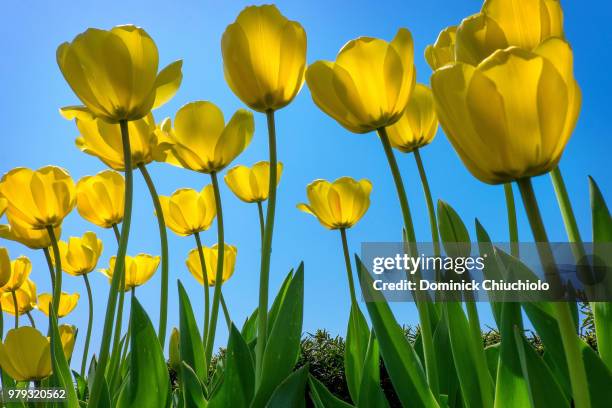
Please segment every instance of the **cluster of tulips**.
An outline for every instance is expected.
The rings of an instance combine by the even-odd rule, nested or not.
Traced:
[[[431,87],[417,83],[411,32],[402,27],[391,41],[362,36],[343,45],[335,61],[317,61],[306,67],[307,36],[301,25],[284,17],[274,5],[246,7],[222,35],[221,44],[225,78],[231,90],[245,105],[268,119],[269,160],[229,169],[223,179],[240,201],[257,204],[261,231],[259,306],[238,330],[227,309],[221,286],[233,274],[237,248],[225,242],[219,176],[249,144],[256,130],[252,111],[238,109],[227,122],[222,111],[210,101],[188,102],[171,118],[156,122],[152,112],[173,98],[182,81],[182,60],[159,70],[157,45],[142,28],[130,25],[87,30],[57,49],[57,62],[62,74],[82,105],[62,108],[59,112],[78,127],[77,147],[112,168],[74,182],[66,171],[53,165],[34,170],[19,167],[6,173],[0,182],[0,215],[6,213],[8,224],[0,226],[0,236],[43,251],[49,267],[52,293],[36,296],[36,286],[29,278],[32,263],[24,256],[11,260],[6,250],[0,248],[1,310],[15,315],[15,326],[0,345],[0,363],[4,388],[30,383],[65,388],[68,407],[301,407],[307,393],[316,407],[348,407],[303,367],[296,370],[302,332],[304,265],[290,271],[273,302],[269,302],[269,275],[277,190],[283,168],[276,155],[276,113],[293,101],[305,81],[316,106],[352,133],[378,133],[397,191],[404,224],[397,226],[411,256],[418,253],[409,202],[394,150],[414,156],[425,195],[435,255],[453,254],[453,244],[471,242],[468,230],[451,206],[441,201],[435,207],[420,151],[434,139],[439,123],[469,172],[485,183],[505,186],[510,242],[519,244],[512,182],[517,183],[542,262],[553,277],[557,272],[530,178],[550,172],[568,234],[578,258],[585,252],[558,163],[578,117],[582,96],[573,74],[572,51],[563,34],[562,10],[558,0],[487,0],[480,12],[441,32],[436,42],[424,51],[432,70]],[[439,407],[548,406],[604,407],[612,397],[612,307],[607,303],[592,303],[599,350],[594,352],[578,336],[575,303],[490,303],[502,342],[484,350],[475,302],[434,302],[420,295],[415,299],[421,326],[415,345],[410,344],[385,300],[365,302],[372,328],[360,308],[346,233],[367,213],[373,183],[344,176],[332,182],[318,179],[306,187],[308,201],[297,208],[316,217],[325,228],[340,231],[351,299],[344,365],[351,402],[358,407],[389,407],[380,383],[380,356],[403,406]],[[205,291],[201,331],[183,285],[178,281],[179,323],[169,337],[169,364],[178,374],[178,387],[171,387],[166,361],[169,250],[166,228],[183,237],[193,236],[196,247],[185,256],[188,269]],[[94,318],[88,274],[96,269],[104,245],[92,231],[61,242],[62,221],[76,207],[81,217],[100,228],[114,229],[118,249],[103,272],[110,282],[98,353],[92,358],[88,352]],[[135,169],[141,174],[151,195],[159,228],[161,255],[128,255]],[[57,323],[75,307],[80,295],[62,292],[62,272],[83,278],[89,302],[89,318],[80,373],[69,370],[77,328]],[[155,161],[206,174],[211,183],[199,191],[182,187],[169,196],[159,196],[146,166]],[[159,323],[156,330],[136,296],[136,288],[148,281],[161,264]],[[612,234],[612,219],[597,185],[591,179],[594,241],[607,242]],[[220,312],[228,325],[229,337],[225,356],[213,366],[213,348]],[[542,358],[524,338],[523,311],[542,340],[546,351]],[[36,308],[50,317],[47,335],[36,329],[30,313]],[[217,245],[203,247],[200,234],[210,228],[216,217]],[[354,258],[362,291],[368,291],[368,272],[358,257]],[[480,251],[493,247],[483,226],[475,222]],[[126,291],[131,291],[130,319],[124,329],[122,319]],[[496,252],[498,267],[507,256],[519,262],[518,244],[509,255]],[[32,326],[19,326],[19,315],[28,315]]]

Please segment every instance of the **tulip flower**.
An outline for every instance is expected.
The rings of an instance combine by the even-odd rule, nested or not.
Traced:
[[[499,49],[504,49],[510,46],[516,46],[531,51],[538,47],[540,43],[551,37],[563,37],[563,15],[559,0],[531,0],[527,1],[509,0],[490,0],[485,2],[480,13],[465,19],[456,30],[456,59],[475,66]]]
[[[44,229],[48,227],[57,227],[74,207],[75,203],[75,190],[74,183],[67,171],[56,166],[47,166],[36,170],[25,168],[15,168],[4,175],[0,181],[0,193],[7,201],[8,205],[7,214],[13,219],[27,225],[33,229]]]
[[[166,136],[165,147],[159,154],[159,160],[164,161],[176,166],[204,173],[218,172],[227,166],[250,144],[254,131],[254,122],[252,113],[242,109],[238,110],[226,125],[222,111],[211,102],[203,101],[189,103],[180,108],[175,117],[174,129],[172,129],[169,119],[165,119],[160,128]]]
[[[0,288],[8,283],[11,277],[12,273],[12,269],[10,257],[7,249],[3,247],[0,247]]]
[[[70,294],[66,292],[62,292],[60,298],[59,306],[57,312],[57,316],[60,318],[64,317],[74,310],[79,302],[80,294],[76,293]],[[38,296],[37,306],[39,310],[48,316],[49,314],[49,309],[52,299],[52,295],[49,293],[43,293]]]
[[[62,267],[64,272],[74,276],[79,276],[84,275],[94,270],[96,266],[103,249],[103,245],[101,240],[97,238],[96,234],[92,232],[87,232],[81,237],[70,237],[68,242],[62,241],[58,242]],[[51,255],[53,262],[54,260],[53,255]]]
[[[72,355],[76,338],[77,332],[76,327],[67,324],[63,324],[58,326],[62,347],[67,360],[69,361]]]
[[[209,229],[216,215],[216,210],[214,193],[212,185],[207,185],[199,192],[195,190],[184,188],[176,190],[171,196],[160,196],[160,202],[166,224],[172,231],[181,236],[188,236]]]
[[[301,25],[284,17],[274,5],[248,6],[239,15],[234,23],[230,24],[223,34],[221,42],[225,79],[233,92],[248,106],[258,112],[274,111],[282,108],[290,103],[301,89],[304,79],[307,43],[305,31]]]
[[[235,264],[237,252],[237,248],[234,246],[226,243],[224,246],[224,259],[222,280],[222,284],[226,282],[234,273]],[[186,264],[190,272],[202,286],[204,284],[203,273],[198,253],[198,249],[196,248],[189,252]],[[215,271],[217,267],[218,255],[218,243],[210,247],[203,246],[204,258],[207,271]],[[207,273],[208,281],[208,286],[215,286],[216,282],[215,274],[211,273]]]
[[[552,38],[545,41],[533,51],[512,47],[498,51],[475,67],[459,62],[436,71],[431,78],[432,87],[438,115],[444,131],[466,166],[475,177],[487,183],[496,184],[538,175],[549,171],[556,166],[577,121],[581,103],[581,93],[573,75],[572,49],[563,39]],[[543,108],[542,100],[548,101]]]
[[[30,226],[20,219],[7,216],[9,224],[0,224],[0,238],[2,238],[20,243],[32,249],[42,249],[46,251],[51,245],[51,240],[47,230],[33,229]],[[54,227],[54,236],[59,238],[61,235],[61,226]]]
[[[3,292],[0,296],[0,302],[3,311],[17,317],[30,312],[36,307],[36,284],[31,280],[27,278],[20,287],[10,292]]]
[[[76,187],[76,193],[77,209],[81,217],[94,224],[103,228],[110,228],[114,225],[120,224],[123,218],[125,185],[125,181],[122,175],[115,171],[109,170],[105,170],[93,176],[85,176],[78,181]]]
[[[425,50],[425,59],[433,71],[449,63],[455,62],[455,47],[457,27],[455,26],[450,26],[441,31],[436,41],[433,45],[428,45]]]
[[[0,288],[0,293],[13,292],[20,288],[28,278],[32,269],[32,265],[30,259],[25,256],[21,256],[11,261],[10,262],[10,274],[9,278],[5,280],[5,284]],[[5,277],[5,271],[2,272],[3,276]],[[7,267],[4,264],[3,267]]]
[[[102,119],[91,116],[81,116],[74,120],[81,135],[75,141],[76,146],[83,152],[98,158],[105,164],[115,170],[121,171],[125,170],[121,130],[119,126],[106,122]],[[154,152],[158,147],[158,142],[154,117],[150,113],[143,118],[128,122],[127,126],[130,139],[130,148],[132,164],[132,168],[136,168],[141,164],[147,164],[153,161]]]
[[[129,256],[125,256],[125,291],[133,289],[146,283],[154,274],[160,262],[160,257],[146,254],[139,254],[133,257]],[[109,260],[109,269],[102,269],[101,272],[111,280],[115,269],[116,257],[114,256]]]
[[[9,330],[4,341],[0,345],[0,366],[10,377],[16,381],[39,381],[51,375],[52,369],[51,361],[50,344],[49,340],[37,330],[31,327],[25,326],[20,328]]]
[[[136,120],[145,117],[152,109],[165,103],[176,93],[182,78],[181,61],[174,62],[158,73],[158,50],[153,40],[143,29],[132,25],[125,25],[106,30],[91,28],[75,37],[73,41],[61,44],[57,50],[57,62],[64,77],[76,95],[91,113],[111,123]]]
[[[400,120],[386,129],[392,147],[406,153],[411,152],[430,143],[433,139],[436,133],[438,126],[438,122],[435,110],[433,96],[430,89],[426,86],[421,84],[416,85],[406,109]]]
[[[250,168],[242,165],[237,166],[228,171],[225,177],[225,182],[233,193],[241,200],[248,203],[260,202],[264,201],[268,198],[269,186],[269,181],[270,163],[266,161],[260,161]],[[283,167],[281,163],[277,163],[277,186],[280,181]]]
[[[363,179],[358,181],[349,177],[341,177],[333,182],[329,182],[325,180],[316,180],[307,186],[307,195],[309,200],[309,204],[302,203],[298,204],[297,208],[316,217],[323,226],[329,229],[341,229],[350,228],[360,220],[366,212],[370,204],[370,195],[372,188],[372,184],[369,180]]]
[[[408,29],[400,29],[391,42],[369,37],[361,37],[347,43],[339,52],[335,62],[325,61],[318,61],[308,67],[306,74],[306,81],[311,92],[313,100],[319,108],[349,130],[356,133],[366,133],[395,123],[401,116],[407,105],[415,83],[416,73],[413,61],[413,39]]]

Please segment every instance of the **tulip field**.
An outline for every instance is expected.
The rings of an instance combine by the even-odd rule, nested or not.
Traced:
[[[612,301],[492,301],[478,305],[471,297],[451,301],[418,294],[413,298],[419,326],[409,340],[402,315],[383,297],[371,298],[371,272],[361,253],[351,254],[349,235],[367,214],[377,185],[367,178],[344,176],[331,180],[313,178],[293,204],[305,223],[320,223],[320,233],[336,235],[346,270],[334,277],[347,286],[351,304],[336,304],[337,310],[351,309],[344,329],[343,377],[349,396],[337,395],[308,363],[298,365],[305,332],[304,317],[314,299],[305,299],[305,282],[312,278],[307,261],[288,266],[279,289],[272,284],[279,231],[278,189],[292,163],[284,161],[276,142],[291,143],[291,136],[280,131],[284,110],[307,88],[321,122],[330,121],[350,137],[374,138],[387,165],[382,170],[394,189],[378,199],[386,200],[408,257],[419,258],[427,241],[436,257],[453,257],[461,243],[482,254],[495,254],[485,267],[532,275],[519,246],[517,212],[524,211],[540,264],[553,285],[561,274],[532,178],[543,177],[553,190],[575,261],[590,271],[595,265],[583,263],[589,248],[612,243],[612,222],[605,195],[610,193],[610,179],[589,179],[591,222],[581,229],[559,164],[583,108],[583,94],[574,73],[574,51],[564,32],[564,13],[559,0],[485,0],[481,9],[445,28],[421,50],[409,27],[394,27],[393,38],[358,37],[339,46],[335,60],[324,60],[311,52],[299,15],[284,15],[282,4],[245,6],[219,35],[226,90],[243,106],[231,112],[208,100],[190,100],[165,119],[156,110],[170,102],[181,88],[193,86],[182,78],[189,56],[162,66],[167,50],[143,27],[132,24],[83,29],[56,46],[58,74],[75,97],[57,110],[78,136],[72,154],[86,154],[101,170],[76,180],[64,167],[63,157],[50,157],[52,164],[37,168],[0,166],[0,374],[2,407],[177,408],[315,407],[319,408],[420,407],[435,408],[612,407]],[[506,205],[495,209],[511,251],[500,250],[479,220],[463,219],[449,203],[435,199],[432,190],[443,193],[442,186],[431,185],[424,151],[436,136],[446,138],[475,183],[503,189]],[[247,316],[234,314],[224,284],[233,277],[241,249],[227,237],[227,199],[239,199],[257,220],[257,263],[248,266],[259,284],[249,292],[256,306]],[[127,246],[143,232],[132,222],[144,199],[152,206],[160,253],[144,253]],[[152,164],[196,174],[206,183],[163,194],[150,170]],[[237,161],[256,135],[266,138],[267,156],[247,167]],[[408,194],[398,157],[414,159],[422,196]],[[483,307],[489,308],[499,338],[492,344],[483,341]],[[8,241],[44,258],[46,269],[36,270],[31,259],[4,246]],[[152,303],[142,301],[140,289],[155,276],[161,282]],[[423,55],[431,70],[428,83],[417,82],[415,59]],[[87,312],[87,327],[63,323],[78,305]],[[169,256],[183,259],[188,275],[175,282]],[[605,274],[612,264],[610,250],[596,254]],[[170,245],[176,236],[194,248],[184,255]],[[580,329],[586,319],[591,322],[595,340],[587,343]],[[75,232],[64,223],[69,213],[86,226]],[[417,237],[416,219],[426,219],[430,235]],[[136,197],[135,177],[146,186],[147,197]],[[74,293],[66,291],[66,279],[78,281],[82,289]],[[91,273],[102,273],[108,286],[92,284]],[[188,293],[187,284],[203,295],[196,302]],[[226,329],[227,343],[219,351],[217,343]],[[215,237],[216,244],[206,246],[205,233]],[[96,303],[104,304],[104,313],[93,314]],[[259,119],[267,128],[254,128]]]

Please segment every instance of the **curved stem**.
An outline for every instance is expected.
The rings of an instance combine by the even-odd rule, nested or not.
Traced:
[[[414,258],[418,257],[418,252],[416,246],[416,238],[408,201],[402,178],[385,127],[377,129],[384,149],[396,188],[404,222],[407,244],[410,255]],[[439,399],[439,391],[437,369],[437,365],[435,357],[435,350],[433,344],[433,338],[431,318],[429,308],[423,295],[420,291],[416,291],[416,305],[420,320],[423,344],[423,350],[425,358],[425,365],[428,382],[436,399]]]
[[[55,264],[55,284],[53,288],[53,310],[56,311],[58,310],[61,293],[62,283],[62,270],[61,261],[58,243],[55,234],[54,230],[52,226],[47,226],[46,228],[50,238]]]
[[[47,264],[50,274],[52,289],[55,287],[55,278],[53,262],[48,248],[43,248],[43,250]]]
[[[582,245],[582,241],[572,206],[567,191],[566,186],[559,167],[557,167],[550,172],[551,178],[564,223],[568,238],[570,242],[580,244],[575,248],[584,255],[584,249]]]
[[[262,362],[266,343],[267,333],[268,293],[271,255],[276,202],[277,176],[277,163],[276,140],[275,119],[273,109],[266,112],[269,141],[269,160],[270,164],[269,179],[269,189],[268,200],[262,246],[260,274],[260,279],[258,315],[258,337],[256,347],[256,387],[260,384],[261,380]]]
[[[151,198],[153,202],[157,219],[160,238],[161,252],[161,269],[162,273],[161,280],[160,304],[158,336],[162,349],[164,348],[165,342],[167,322],[168,296],[168,282],[169,278],[168,267],[169,258],[168,249],[168,241],[166,227],[163,213],[159,197],[149,173],[144,164],[140,163],[138,167],[146,183],[150,193]]]
[[[217,267],[215,278],[215,282],[222,282],[223,273],[224,251],[224,232],[223,217],[220,192],[217,174],[215,171],[210,174],[212,182],[215,198],[217,217],[218,246]],[[219,310],[221,291],[221,286],[216,284],[213,294],[213,299],[211,315],[211,319],[209,327],[209,331],[206,344],[207,344],[205,356],[206,361],[210,361],[212,356],[213,349]]]
[[[265,227],[265,223],[263,211],[263,206],[261,201],[258,201],[257,203],[259,219],[260,229],[260,233],[262,242],[263,242]]]
[[[36,328],[36,325],[34,320],[32,316],[30,311],[29,311],[27,312],[26,313],[26,314],[30,322],[30,323],[33,328]]]
[[[352,268],[348,246],[347,237],[345,228],[340,228],[343,249],[343,253],[345,260],[346,269],[349,286],[351,301],[353,307],[357,308],[357,300],[355,292],[355,286],[354,284]]]
[[[223,311],[228,329],[228,330],[231,329],[231,321],[232,323],[230,316],[229,311],[226,304],[223,294],[223,293],[221,290],[220,300]]]
[[[111,375],[115,375],[114,371],[119,362],[119,357],[123,317],[124,306],[125,302],[125,291],[121,289],[118,296],[118,306],[116,316],[111,355],[111,361],[109,368]],[[118,245],[120,242],[120,235],[116,223],[113,226]],[[125,288],[125,272],[121,277],[120,288]]]
[[[195,232],[194,235],[196,242],[199,256],[200,264],[203,276],[204,299],[204,303],[205,311],[204,316],[203,337],[202,337],[204,349],[206,349],[206,343],[209,326],[210,314],[210,299],[208,278],[208,274],[205,261],[204,254],[200,237],[199,232]]]
[[[86,337],[81,365],[81,376],[84,377],[85,373],[86,365],[88,357],[88,352],[89,348],[92,329],[93,319],[93,302],[92,293],[89,281],[87,274],[84,274],[83,277],[86,288],[88,300],[88,324],[87,328]]]
[[[505,197],[507,210],[507,214],[509,230],[509,235],[511,246],[511,254],[516,257],[520,255],[518,243],[518,230],[516,212],[515,201],[511,183],[505,183],[504,186]]]
[[[119,230],[117,224],[113,224],[112,227],[117,243],[119,243],[121,238]]]
[[[19,310],[18,303],[15,291],[11,291],[11,293],[13,301],[14,310],[15,322],[14,327],[16,330],[19,326]]]
[[[590,407],[590,398],[584,363],[579,345],[579,339],[575,331],[573,318],[567,302],[552,302],[556,312],[563,345],[567,358],[568,369],[570,377],[573,397],[577,408]],[[540,212],[530,178],[525,178],[517,181],[530,224],[537,246],[540,259],[548,278],[552,278],[551,286],[559,288],[560,282],[559,275]]]
[[[115,272],[111,280],[111,286],[108,299],[103,330],[100,347],[99,358],[95,377],[93,381],[90,397],[92,408],[97,408],[99,403],[102,399],[100,396],[104,379],[104,375],[109,355],[109,350],[120,283],[124,274],[125,258],[129,237],[129,233],[131,221],[133,192],[133,174],[129,134],[128,125],[128,121],[122,120],[119,124],[121,130],[125,169],[125,183],[124,218],[122,223],[120,239],[117,252],[115,268]]]

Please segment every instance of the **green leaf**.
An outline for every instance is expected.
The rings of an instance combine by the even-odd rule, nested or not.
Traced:
[[[131,327],[131,335],[130,368],[127,381],[119,395],[117,407],[122,408],[157,407],[166,407],[169,402],[169,376],[165,358],[154,328],[149,318],[137,299],[133,295],[131,303],[130,323]]]
[[[14,389],[18,386],[17,385],[14,380],[10,377],[6,371],[2,370],[1,370],[2,385],[4,389]],[[26,407],[25,403],[21,402],[7,402],[3,404],[5,404],[6,408],[24,408]]]
[[[78,372],[72,370],[72,373],[76,381],[76,386],[77,396],[79,400],[85,400],[85,398],[87,391],[87,382],[85,378],[81,376]]]
[[[204,408],[207,406],[207,402],[204,397],[204,388],[197,375],[193,369],[183,361],[181,363],[181,374],[182,396],[185,408]]]
[[[103,378],[102,381],[101,393],[96,406],[99,408],[111,408],[110,396],[107,383],[105,378]],[[97,372],[97,361],[95,356],[93,356],[90,363],[89,368],[87,382],[88,380],[88,390],[92,390],[93,381]]]
[[[501,344],[497,342],[497,344],[492,345],[485,348],[485,356],[487,360],[487,365],[491,376],[495,384],[496,379],[499,361],[500,348]]]
[[[522,372],[522,377],[527,385],[527,390],[529,399],[524,406],[532,406],[537,408],[556,407],[565,407],[571,404],[562,391],[560,386],[556,381],[552,373],[542,358],[525,338],[519,328],[514,326],[514,336]]]
[[[236,327],[232,323],[225,359],[225,368],[222,383],[218,391],[210,400],[208,406],[209,408],[220,407],[218,408],[231,407],[240,408],[249,406],[253,397],[255,384],[255,376],[253,363],[250,351],[245,341]]]
[[[380,346],[380,351],[397,395],[404,406],[417,407],[439,407],[428,385],[423,368],[416,353],[408,341],[402,329],[396,321],[388,304],[384,301],[372,301],[366,303],[373,327]],[[360,272],[362,292],[373,291],[369,274],[360,259],[356,255],[356,264]],[[364,297],[374,296],[373,293]]]
[[[439,224],[440,235],[446,254],[450,257],[466,257],[470,255],[471,247],[469,234],[465,225],[455,210],[449,204],[439,199],[437,209]]]
[[[269,311],[268,316],[267,329],[268,327],[268,338],[270,334],[279,312],[280,308],[285,298],[289,285],[293,279],[294,273],[292,268],[285,278],[277,294]]]
[[[593,242],[602,242],[607,243],[612,242],[612,218],[604,198],[597,184],[593,178],[589,177],[591,204],[593,223]]]
[[[453,360],[451,357],[452,353],[448,331],[447,315],[443,314],[436,327],[433,337],[434,348],[439,355],[449,357],[436,359],[438,371],[440,392],[449,396],[449,406],[454,406],[459,388],[458,380]]]
[[[251,342],[256,339],[257,335],[258,310],[257,307],[253,312],[247,319],[244,324],[241,330],[242,337],[243,337],[247,344]]]
[[[475,224],[480,256],[484,258],[485,268],[483,269],[483,273],[487,279],[501,279],[501,274],[497,266],[498,261],[494,254],[494,249],[489,235],[477,218]],[[489,301],[497,327],[501,327],[501,304],[497,302]]]
[[[594,350],[580,339],[580,346],[584,362],[587,375],[587,381],[590,395],[590,399],[592,408],[604,408],[609,407],[612,400],[612,372],[607,367]]]
[[[73,384],[70,368],[66,359],[60,337],[57,320],[54,313],[52,305],[50,305],[49,321],[49,325],[51,337],[51,356],[53,371],[53,375],[59,387],[65,390],[66,394],[66,398],[63,405],[70,408],[79,408],[79,403],[77,394]]]
[[[311,375],[309,375],[309,386],[311,399],[316,408],[352,408],[353,406],[341,400],[335,396],[326,388],[324,384],[317,379]]]
[[[262,359],[262,369],[261,382],[255,396],[252,407],[261,407],[265,405],[276,388],[292,371],[297,361],[300,348],[303,317],[304,275],[304,267],[302,262],[290,281],[278,309],[278,313],[269,336]]]
[[[205,359],[204,354],[204,349],[189,298],[180,280],[178,281],[179,305],[179,320],[180,332],[179,345],[180,343],[179,351],[181,360],[194,370],[201,382],[205,381],[207,376]]]
[[[265,408],[284,408],[288,407],[295,408],[305,408],[305,393],[306,383],[309,375],[308,370],[308,365],[305,365],[288,376],[275,390]]]
[[[364,361],[367,353],[369,334],[369,329],[365,318],[358,306],[352,304],[351,308],[346,338],[344,358],[345,375],[350,396],[354,402],[359,401],[359,395],[364,367]]]
[[[373,329],[370,334],[364,364],[362,377],[360,386],[358,407],[373,407],[388,408],[389,406],[380,384],[379,347]]]

